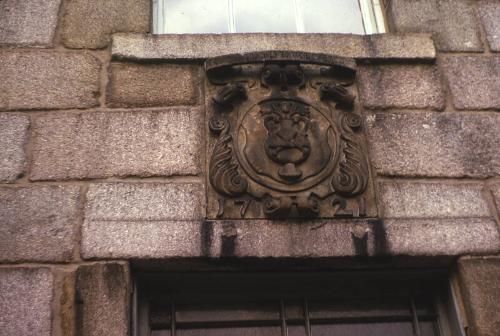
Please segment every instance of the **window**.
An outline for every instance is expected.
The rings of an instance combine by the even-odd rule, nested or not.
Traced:
[[[262,32],[295,33],[342,33],[365,34],[381,33],[385,32],[385,26],[381,4],[383,0],[209,0],[153,0],[153,32],[157,34],[170,33],[239,33]]]
[[[334,336],[338,335],[377,336],[463,336],[454,308],[446,278],[431,272],[421,272],[389,273],[380,271],[376,272],[322,273],[191,273],[140,277],[137,282],[135,320],[135,336]]]

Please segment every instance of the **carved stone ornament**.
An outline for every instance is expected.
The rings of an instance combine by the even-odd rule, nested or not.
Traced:
[[[207,153],[208,177],[208,217],[224,219],[257,218],[363,217],[376,215],[364,134],[364,124],[357,107],[356,98],[354,63],[350,60],[319,54],[287,52],[260,52],[241,55],[228,55],[207,60],[205,64],[208,80],[206,89],[207,95],[208,149]]]

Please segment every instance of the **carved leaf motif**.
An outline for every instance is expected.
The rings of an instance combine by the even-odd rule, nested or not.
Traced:
[[[225,122],[220,134],[219,138],[215,145],[210,161],[209,168],[210,173],[209,178],[211,184],[218,192],[228,196],[237,196],[243,194],[247,188],[247,180],[238,172],[238,165],[233,162],[233,151],[231,146],[232,138],[229,132],[229,126],[227,122]]]
[[[339,174],[333,177],[332,181],[332,185],[338,194],[351,197],[358,195],[365,191],[367,185],[368,175],[367,163],[363,154],[361,147],[358,142],[353,130],[361,128],[361,119],[358,115],[351,113],[344,113],[341,119],[341,123],[342,133],[341,138],[344,142],[345,145],[343,151],[345,158],[340,164]]]

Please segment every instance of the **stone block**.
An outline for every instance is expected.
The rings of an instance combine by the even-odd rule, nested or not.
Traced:
[[[206,238],[203,234],[202,221],[165,221],[153,220],[145,221],[123,220],[85,220],[82,231],[82,258],[87,259],[152,259],[208,256],[211,245],[207,245]]]
[[[200,236],[201,232],[199,222],[194,219],[202,219],[204,193],[201,185],[192,183],[176,183],[160,184],[156,183],[128,184],[123,183],[117,184],[106,183],[91,185],[87,195],[88,203],[86,211],[86,218],[82,231],[82,257],[87,258],[153,258],[187,256],[200,256]]]
[[[434,34],[436,43],[438,50],[445,51],[483,51],[478,28],[478,24],[475,18],[474,7],[474,1],[468,0],[394,0],[389,2],[389,14],[393,28],[396,32],[407,33],[425,32]]]
[[[360,67],[358,77],[361,98],[365,106],[369,108],[421,108],[444,109],[444,98],[441,86],[439,71],[434,65],[367,65]]]
[[[86,220],[132,221],[151,220],[192,220],[201,219],[204,214],[204,193],[203,186],[198,183],[102,183],[90,185],[87,195],[87,203],[85,215]]]
[[[494,203],[495,203],[498,216],[500,217],[500,182],[495,182],[497,183],[493,183],[490,187],[490,189],[493,195],[494,199]]]
[[[201,110],[193,108],[172,108],[164,110],[148,111],[70,113],[55,114],[33,118],[33,129],[32,165],[30,180],[78,179],[99,178],[114,176],[150,176],[195,175],[200,173],[202,133],[201,128]]]
[[[460,283],[465,303],[464,305],[467,312],[469,323],[469,335],[493,336],[497,336],[500,329],[500,311],[497,306],[500,301],[500,257],[490,257],[484,258],[476,257],[474,258],[462,258],[458,263]]]
[[[77,308],[77,334],[83,336],[99,336],[103,335],[112,336],[122,336],[129,335],[129,314],[130,279],[130,274],[127,264],[123,263],[108,263],[106,264],[96,264],[79,266],[76,273],[76,293],[79,304]]]
[[[52,318],[51,308],[53,293],[53,277],[49,268],[0,268],[0,335],[4,336],[17,335],[52,336],[51,318]]]
[[[240,34],[165,34],[159,35],[137,34],[113,34],[112,51],[113,57],[119,59],[144,60],[198,60],[230,54],[238,54],[268,50],[294,51],[333,54],[337,56],[367,60],[390,59],[420,59],[424,60],[435,59],[436,54],[434,44],[430,34],[388,34],[362,35],[309,33],[299,34],[251,33],[244,33]]]
[[[188,105],[193,105],[198,102],[199,90],[199,85],[198,67],[190,65],[162,64],[148,64],[116,63],[110,64],[109,71],[109,81],[107,91],[107,105],[114,107],[155,106]]]
[[[94,57],[87,54],[65,53],[42,51],[16,52],[11,51],[2,51],[0,55],[0,99],[0,110],[84,108],[98,105],[100,62]]]
[[[483,57],[475,56],[450,56],[443,59],[443,67],[451,92],[455,108],[462,110],[500,109],[500,56]]]
[[[24,147],[27,137],[27,132],[29,125],[29,121],[27,117],[15,115],[0,114],[0,151],[2,154],[0,157],[0,181],[7,182],[13,181],[24,173],[26,162],[26,155]]]
[[[148,32],[149,29],[151,13],[150,12],[151,4],[149,0],[108,0],[104,1],[96,0],[72,0],[67,2],[63,16],[62,23],[62,38],[65,45],[70,48],[88,48],[93,49],[104,48],[109,42],[111,38],[111,34],[117,32]]]
[[[367,113],[368,137],[372,164],[379,175],[394,176],[429,177],[481,177],[498,176],[500,172],[500,131],[500,115],[493,113],[468,114],[462,113],[428,113],[412,111],[408,112],[381,112]]]
[[[384,226],[383,231],[387,241],[387,250],[389,255],[422,256],[454,256],[472,254],[492,254],[500,252],[500,236],[495,221],[491,219],[483,218],[454,218],[452,219],[390,219],[384,220]]]
[[[79,187],[73,186],[32,186],[28,187],[0,187],[0,261],[14,262],[25,261],[62,262],[71,261],[73,253],[73,241],[79,214]]]
[[[500,51],[500,19],[499,21],[500,13],[500,2],[496,0],[481,0],[478,5],[478,12],[482,22],[491,51]]]
[[[58,19],[58,13],[61,0],[5,0],[0,2],[0,44],[15,46],[43,46],[48,47],[52,46]]]
[[[438,218],[461,217],[490,217],[488,205],[483,193],[483,185],[474,183],[459,183],[453,184],[437,182],[428,182],[424,183],[416,182],[395,182],[387,181],[378,184],[378,193],[381,206],[383,210],[384,218]]]

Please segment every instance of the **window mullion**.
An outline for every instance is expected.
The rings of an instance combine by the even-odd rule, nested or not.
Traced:
[[[294,0],[294,11],[295,15],[296,31],[298,33],[304,33],[305,31],[303,19],[302,14],[300,8],[300,0]]]
[[[232,33],[236,33],[235,19],[234,14],[234,0],[227,0],[228,2],[228,14],[229,18],[228,22],[229,26],[229,32]]]

